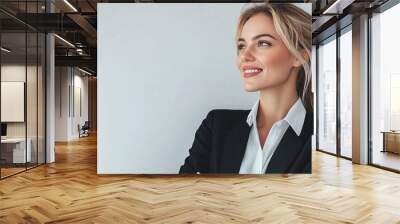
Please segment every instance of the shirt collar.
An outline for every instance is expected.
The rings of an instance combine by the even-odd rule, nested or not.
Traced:
[[[287,114],[283,119],[284,120],[289,124],[298,136],[301,134],[302,129],[304,122],[306,114],[306,111],[304,106],[300,98],[298,98],[298,99],[295,103],[290,109]],[[247,123],[250,127],[251,126],[255,123],[256,123],[256,119],[259,105],[259,100],[257,100],[257,101],[253,106],[247,118]]]

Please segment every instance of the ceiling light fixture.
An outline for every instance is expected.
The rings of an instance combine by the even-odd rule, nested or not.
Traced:
[[[350,5],[355,1],[353,0],[337,0],[327,8],[322,14],[342,14],[344,9]]]
[[[55,36],[56,37],[65,43],[73,48],[75,48],[75,45],[74,45],[65,39],[60,36],[56,34],[54,34]]]
[[[78,10],[69,2],[67,1],[69,0],[64,0],[64,1],[74,12],[78,12]]]
[[[334,9],[336,9],[337,5],[340,1],[341,0],[336,0],[336,1],[325,10],[324,10],[323,14],[333,13],[331,11]]]
[[[3,51],[7,53],[10,53],[12,51],[6,48],[2,47],[1,46],[1,51]]]
[[[88,76],[92,76],[92,74],[87,71],[82,69],[78,67],[78,71],[79,70],[84,73],[90,75]]]

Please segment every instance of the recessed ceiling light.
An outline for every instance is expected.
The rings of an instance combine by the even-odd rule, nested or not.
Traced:
[[[79,70],[84,73],[91,76],[93,75],[87,71],[82,69],[78,67],[78,71]]]
[[[1,47],[1,51],[3,51],[7,53],[10,53],[12,51],[4,47]]]
[[[78,12],[78,10],[69,2],[67,1],[69,0],[64,0],[64,1],[73,11]]]
[[[68,45],[74,48],[75,48],[75,45],[74,45],[65,39],[60,36],[56,34],[53,35]]]
[[[327,8],[322,14],[341,14],[343,13],[343,9],[345,8],[353,2],[355,1],[353,0],[337,0]]]

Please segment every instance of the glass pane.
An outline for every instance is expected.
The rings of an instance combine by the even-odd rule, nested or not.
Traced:
[[[37,58],[38,51],[37,47],[38,43],[37,33],[27,33],[28,42],[27,69],[27,137],[28,149],[30,148],[30,158],[27,164],[28,168],[33,167],[37,165],[37,156],[38,158],[37,149],[37,134],[38,130],[37,121],[38,109],[37,104],[38,93],[37,84],[38,69],[37,65],[38,61],[38,56]]]
[[[313,117],[314,115],[313,122],[313,128],[314,132],[312,138],[312,149],[315,150],[316,150],[316,136],[317,136],[316,132],[317,128],[316,129],[317,119],[317,109],[316,84],[316,77],[317,73],[316,69],[317,64],[316,59],[317,59],[316,55],[317,55],[316,51],[317,49],[315,45],[313,45],[312,48],[311,60],[312,76],[312,80],[311,85],[312,83],[313,101]]]
[[[1,33],[1,42],[2,48],[8,50],[1,50],[2,57],[1,58],[1,119],[2,125],[1,154],[2,177],[8,176],[16,173],[25,170],[26,161],[30,159],[30,151],[26,149],[25,95],[26,87],[26,34],[21,32],[22,33]]]
[[[327,152],[336,153],[336,40],[334,39],[327,43],[319,46],[318,51],[318,98],[318,148]]]
[[[375,14],[371,20],[372,30],[372,69],[371,86],[372,90],[371,105],[371,116],[372,123],[371,127],[372,141],[372,163],[398,170],[400,170],[400,105],[399,101],[400,89],[400,69],[398,59],[398,53],[400,50],[400,45],[397,43],[400,37],[400,33],[392,27],[397,27],[397,24],[400,19],[400,3],[392,8],[380,14]]]
[[[340,95],[340,103],[341,137],[340,136],[341,142],[341,155],[351,158],[352,156],[352,34],[351,30],[347,32],[340,37]]]
[[[38,37],[39,38],[38,53],[38,62],[39,60],[38,67],[38,163],[41,164],[45,163],[45,79],[45,61],[46,57],[45,50],[45,35],[40,33]]]

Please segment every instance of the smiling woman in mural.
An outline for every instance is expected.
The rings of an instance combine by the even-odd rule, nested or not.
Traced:
[[[252,174],[277,173],[311,173],[311,138],[313,131],[313,99],[311,89],[310,55],[311,47],[311,16],[299,8],[291,4],[270,4],[266,3],[246,9],[241,15],[238,22],[236,38],[237,48],[237,66],[243,79],[245,90],[249,92],[259,91],[259,98],[255,103],[251,110],[211,110],[196,132],[194,141],[188,156],[178,173],[229,173]]]

